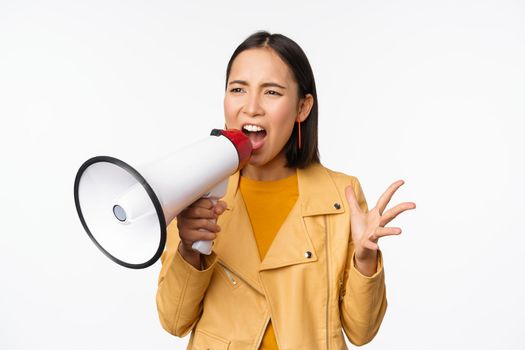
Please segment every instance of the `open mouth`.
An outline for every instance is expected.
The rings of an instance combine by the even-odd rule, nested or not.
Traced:
[[[248,136],[252,144],[253,151],[254,150],[256,150],[262,147],[265,138],[267,134],[266,130],[260,126],[252,124],[247,124],[242,127],[242,129],[243,133]]]

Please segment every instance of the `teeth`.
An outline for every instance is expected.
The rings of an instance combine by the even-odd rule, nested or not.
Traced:
[[[264,131],[265,129],[259,126],[255,125],[248,124],[243,126],[243,129],[248,131],[251,132],[255,132]]]

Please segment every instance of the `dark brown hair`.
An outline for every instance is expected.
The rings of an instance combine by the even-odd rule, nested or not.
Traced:
[[[296,123],[289,139],[284,147],[287,162],[286,166],[292,168],[304,168],[311,164],[320,162],[318,147],[318,103],[314,75],[308,60],[304,52],[298,44],[286,36],[279,34],[271,34],[265,31],[260,31],[253,34],[243,41],[236,49],[229,60],[226,73],[226,89],[233,61],[240,53],[248,49],[268,47],[275,51],[278,55],[289,67],[298,85],[298,90],[299,98],[304,98],[308,94],[312,94],[314,102],[309,115],[307,119],[301,123],[301,149],[299,150],[297,146],[298,140],[298,124]]]

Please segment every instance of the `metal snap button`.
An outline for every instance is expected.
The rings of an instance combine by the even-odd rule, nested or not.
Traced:
[[[339,203],[334,203],[334,208],[338,210],[342,207],[341,206]]]
[[[306,259],[307,257],[308,259],[312,257],[312,253],[310,251],[306,251],[304,255]]]

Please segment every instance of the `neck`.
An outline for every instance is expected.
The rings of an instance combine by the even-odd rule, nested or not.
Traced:
[[[288,177],[292,175],[296,172],[296,168],[290,168],[286,167],[286,159],[284,154],[280,154],[271,161],[263,165],[259,166],[248,164],[241,170],[241,175],[250,179],[260,181],[272,181],[282,179]]]

